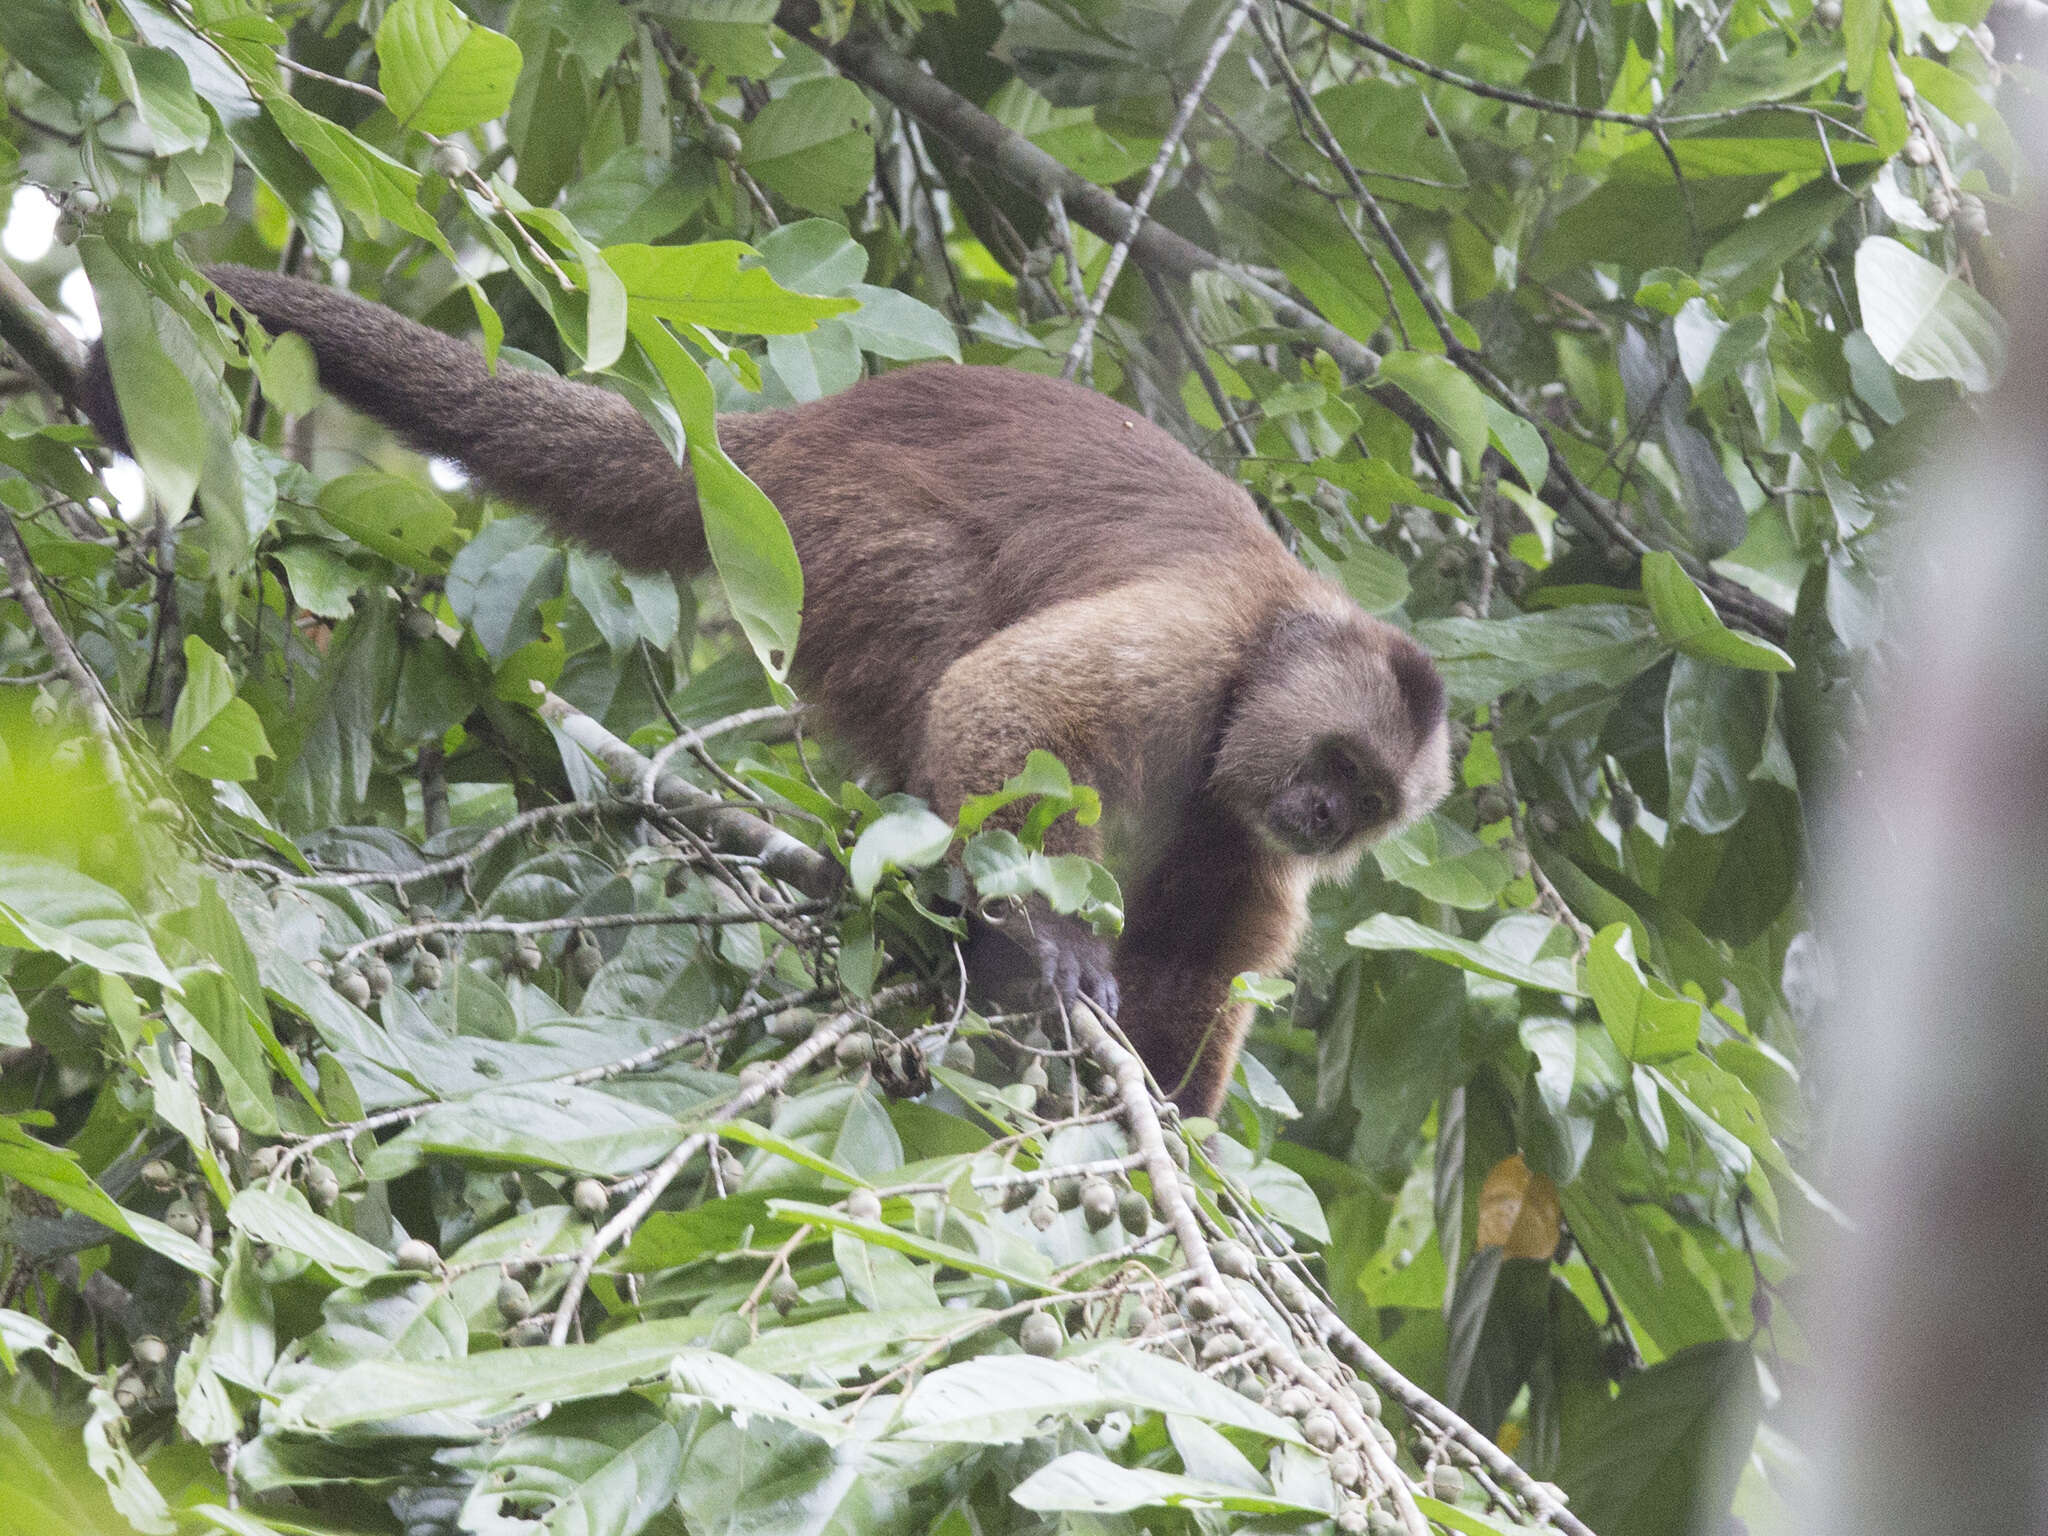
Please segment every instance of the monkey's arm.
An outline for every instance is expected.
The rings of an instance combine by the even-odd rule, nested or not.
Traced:
[[[690,569],[702,564],[706,554],[693,485],[640,414],[624,398],[602,389],[507,365],[491,373],[477,349],[384,307],[318,283],[233,265],[208,267],[207,276],[272,334],[296,332],[312,346],[322,388],[397,433],[418,450],[460,461],[490,492],[542,513],[565,532],[638,568]],[[95,345],[88,366],[84,405],[103,438],[123,452],[128,447],[103,349]]]
[[[996,634],[948,667],[925,707],[920,790],[949,818],[969,796],[993,791],[1021,768],[1032,749],[1047,749],[1062,759],[1075,779],[1099,790],[1109,816],[1130,826],[1143,844],[1151,827],[1166,833],[1197,784],[1209,730],[1240,640],[1237,621],[1214,585],[1192,573],[1170,573],[1051,607]],[[1108,947],[1087,925],[1034,901],[1023,912],[995,920],[1000,933],[1031,956],[1042,979],[1068,1001],[1084,995],[1117,1012],[1121,980]],[[1062,818],[1046,832],[1046,851],[1104,858],[1102,830]],[[1001,965],[1000,952],[976,933],[976,960]]]
[[[1270,857],[1240,823],[1206,802],[1190,805],[1179,827],[1137,889],[1126,892],[1128,917],[1114,960],[1124,1002],[1118,1021],[1163,1089],[1189,1115],[1214,1115],[1223,1099],[1250,1020],[1251,1007],[1230,997],[1232,978],[1245,971],[1273,972],[1290,962],[1306,922],[1305,872]]]

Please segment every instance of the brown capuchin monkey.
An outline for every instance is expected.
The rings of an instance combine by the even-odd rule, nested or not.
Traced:
[[[1123,883],[1128,921],[1113,949],[1082,922],[1034,905],[977,920],[973,960],[1027,968],[1066,1003],[1083,996],[1115,1015],[1162,1087],[1191,1115],[1217,1112],[1250,1015],[1229,993],[1234,975],[1284,969],[1302,936],[1309,885],[1345,876],[1370,841],[1426,813],[1449,788],[1445,689],[1423,649],[1294,561],[1241,489],[1127,406],[1078,386],[1018,370],[940,364],[887,373],[813,404],[719,418],[721,444],[784,514],[805,574],[806,606],[793,675],[803,695],[868,765],[952,818],[964,798],[998,789],[1036,747],[1055,752],[1106,807],[1095,828],[1064,818],[1046,834],[1046,849],[1105,860]],[[323,388],[425,452],[458,461],[491,493],[539,511],[566,533],[632,567],[690,572],[708,561],[692,480],[631,403],[604,389],[506,365],[491,374],[477,349],[341,290],[236,266],[214,266],[207,275],[270,333],[297,332],[311,344]],[[126,447],[103,356],[94,353],[86,406],[110,446]]]

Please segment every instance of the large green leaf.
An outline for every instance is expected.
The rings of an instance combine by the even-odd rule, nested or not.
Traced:
[[[771,502],[717,445],[713,393],[702,369],[657,319],[651,316],[634,319],[631,332],[661,377],[682,420],[708,546],[734,612],[770,679],[778,685],[786,677],[795,652],[803,598],[803,575],[788,528]],[[752,274],[773,286],[765,271]]]
[[[0,946],[46,951],[105,972],[146,977],[175,989],[176,984],[131,905],[119,892],[68,867],[49,860],[0,852]]]
[[[205,465],[208,430],[194,386],[166,348],[163,327],[183,326],[183,320],[168,313],[123,258],[105,241],[94,236],[80,242],[80,257],[91,280],[102,326],[106,358],[134,454],[167,515],[175,522],[189,508]]]
[[[1441,356],[1425,352],[1406,351],[1389,353],[1381,361],[1378,378],[1399,388],[1425,410],[1444,430],[1450,442],[1462,455],[1468,475],[1476,471],[1487,445],[1492,423],[1486,395],[1455,363]]]
[[[1944,271],[1889,236],[1871,236],[1858,245],[1855,272],[1863,328],[1881,357],[1907,379],[1952,379],[1975,393],[1992,389],[2003,375],[2006,356],[2006,322],[1964,277]]]
[[[1603,1405],[1567,1439],[1557,1480],[1570,1496],[1572,1512],[1604,1536],[1664,1536],[1722,1519],[1748,1454],[1762,1406],[1758,1370],[1748,1343],[1732,1340],[1695,1346],[1625,1380],[1617,1396]]]
[[[1259,1491],[1148,1468],[1125,1468],[1097,1454],[1074,1451],[1039,1469],[1011,1491],[1011,1498],[1029,1510],[1107,1515],[1151,1507],[1225,1510],[1254,1515],[1274,1514],[1323,1515],[1326,1510]]]
[[[687,246],[626,245],[609,247],[603,253],[607,264],[623,283],[635,318],[659,318],[680,324],[765,335],[809,332],[820,320],[858,309],[858,299],[792,293],[780,285],[765,266],[755,263],[752,249],[737,241],[713,241]]]
[[[769,102],[745,129],[741,164],[761,182],[799,206],[820,213],[835,213],[864,193],[873,173],[875,153],[870,107],[865,93],[851,80],[831,77],[804,81]]]
[[[1574,607],[1498,620],[1436,619],[1417,625],[1417,634],[1431,650],[1455,698],[1486,703],[1511,689],[1563,674],[1614,686],[1624,683],[1654,662],[1665,650],[1648,613],[1614,604]]]
[[[378,26],[375,45],[380,65],[379,82],[391,111],[404,126],[437,136],[469,129],[503,114],[510,104],[523,60],[519,46],[510,38],[475,23],[450,0],[395,0]]]
[[[1792,658],[1770,642],[1729,629],[1714,611],[1711,604],[1671,554],[1660,550],[1646,553],[1642,566],[1642,585],[1660,634],[1685,654],[1734,667],[1767,672],[1792,671]]]
[[[943,857],[953,838],[953,828],[921,803],[905,799],[864,827],[849,856],[849,871],[856,894],[870,897],[883,874],[890,869],[914,869],[927,867]]]
[[[445,1409],[465,1409],[482,1417],[514,1407],[564,1402],[618,1391],[635,1382],[663,1377],[677,1353],[701,1336],[704,1325],[687,1318],[630,1325],[597,1342],[539,1351],[497,1350],[457,1360],[427,1361],[376,1360],[353,1365],[286,1399],[277,1409],[283,1422],[319,1431]]]
[[[256,777],[256,758],[275,756],[254,707],[236,695],[234,678],[224,659],[195,634],[185,638],[186,678],[175,709],[166,752],[174,767],[203,777],[222,780],[244,780]]]
[[[1467,971],[1528,988],[1570,996],[1583,995],[1572,960],[1563,956],[1526,957],[1504,948],[1459,938],[1430,928],[1410,918],[1381,913],[1354,926],[1344,935],[1347,943],[1360,949],[1416,952]]]
[[[1655,1062],[1683,1055],[1694,1049],[1699,1039],[1703,1010],[1698,1002],[1678,996],[1661,983],[1645,979],[1637,963],[1629,930],[1617,923],[1599,932],[1586,955],[1586,983],[1606,1028],[1625,1057],[1632,1061]]]

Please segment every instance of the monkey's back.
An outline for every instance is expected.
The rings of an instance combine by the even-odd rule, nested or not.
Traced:
[[[885,767],[915,734],[910,718],[951,662],[1029,614],[1175,566],[1206,565],[1260,592],[1310,579],[1267,528],[1247,494],[1137,412],[1096,392],[1046,376],[998,367],[935,365],[887,373],[830,398],[787,411],[720,418],[721,437],[736,460],[782,510],[806,574],[807,602],[797,664],[807,692],[824,705],[838,727]]]

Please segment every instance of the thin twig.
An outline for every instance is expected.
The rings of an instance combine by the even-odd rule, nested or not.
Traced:
[[[1442,340],[1447,352],[1455,359],[1464,349],[1447,317],[1379,203],[1344,150],[1294,68],[1277,25],[1260,12],[1252,20],[1270,57],[1278,68],[1297,113],[1307,123],[1318,148],[1339,173],[1395,259],[1409,285]]]
[[[438,920],[409,924],[351,945],[337,956],[335,964],[351,963],[365,953],[398,951],[434,934],[485,934],[526,935],[575,930],[592,930],[670,925],[727,926],[759,922],[755,912],[688,913],[671,911],[575,915],[556,918],[518,921],[503,919]],[[827,910],[829,903],[814,901],[774,908],[774,915],[785,917],[811,916]]]
[[[549,1341],[554,1346],[565,1342],[588,1279],[601,1255],[639,1225],[659,1197],[701,1149],[717,1139],[708,1132],[688,1137],[658,1163],[632,1198],[586,1241],[563,1289]],[[738,1118],[779,1091],[801,1069],[832,1050],[866,1013],[849,1009],[826,1020],[753,1081],[745,1083],[719,1107],[720,1118]],[[878,992],[867,1007],[879,1008],[914,997],[921,989],[912,983]]]
[[[1062,378],[1072,379],[1088,357],[1094,334],[1117,278],[1146,217],[1148,209],[1213,78],[1236,35],[1252,11],[1254,0],[1239,0],[1223,24],[1192,85],[1185,94],[1137,197],[1130,206],[1127,227],[1112,247],[1090,304],[1082,313],[1080,327],[1063,367]]]
[[[1067,281],[1074,312],[1078,315],[1085,312],[1088,305],[1078,253],[1063,196],[1056,189],[1045,202],[1054,234],[1064,255]]]
[[[332,889],[387,885],[401,891],[414,884],[467,870],[505,840],[528,830],[579,815],[642,817],[645,808],[627,803],[599,803],[575,801],[537,807],[517,815],[484,833],[477,841],[460,852],[405,870],[379,870],[357,869],[324,870],[311,875],[291,874],[263,860],[222,857],[215,861],[236,871],[269,876],[282,885],[307,889]]]
[[[374,87],[308,66],[292,58],[280,48],[274,56],[279,66],[289,72],[359,94],[381,105],[387,104],[384,93]]]

